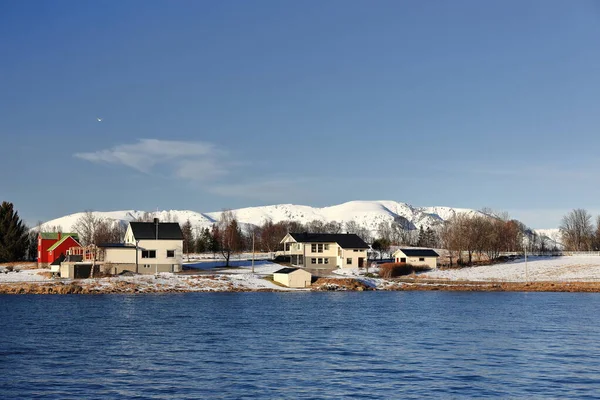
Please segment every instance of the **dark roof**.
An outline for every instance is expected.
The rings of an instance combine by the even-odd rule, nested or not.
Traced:
[[[434,251],[435,250],[429,249],[405,249],[401,248],[397,250],[402,251],[405,255],[411,257],[439,257],[439,254]]]
[[[68,255],[66,259],[66,261],[71,262],[79,262],[83,261],[83,255]]]
[[[62,254],[52,262],[51,265],[60,265],[64,260],[65,262],[66,256],[64,254]]]
[[[274,272],[275,273],[288,274],[293,272],[297,270],[299,270],[299,268],[295,268],[288,267],[284,268],[283,268]]]
[[[136,240],[151,240],[156,239],[156,225],[152,222],[130,222],[131,229]],[[168,223],[158,223],[158,240],[183,240],[183,234],[180,225],[177,223],[166,222]]]
[[[120,243],[103,243],[105,244],[101,244],[97,247],[106,248],[128,248],[135,249],[135,246],[130,244]]]
[[[356,234],[336,234],[314,233],[289,233],[297,242],[306,243],[336,243],[343,248],[348,249],[369,249],[368,245]]]

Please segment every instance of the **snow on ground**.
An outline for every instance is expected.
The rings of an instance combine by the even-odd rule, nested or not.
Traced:
[[[0,283],[23,282],[35,282],[50,281],[50,279],[39,274],[40,273],[47,273],[50,271],[47,269],[28,269],[20,270],[17,266],[14,271],[8,272],[5,267],[0,267]]]
[[[600,256],[562,256],[560,257],[529,257],[527,264],[523,258],[512,262],[485,266],[480,266],[457,269],[436,270],[422,274],[419,276],[436,279],[483,281],[500,281],[515,282],[538,281],[600,281]]]
[[[194,291],[229,290],[258,290],[262,289],[283,290],[297,290],[279,286],[264,278],[271,275],[275,271],[282,268],[281,265],[266,261],[255,261],[255,269],[253,274],[250,261],[236,261],[236,267],[229,269],[217,269],[210,271],[210,265],[223,265],[217,261],[202,263],[202,270],[213,273],[200,275],[189,274],[160,273],[156,275],[136,275],[130,276],[122,275],[113,277],[77,280],[78,284],[95,286],[99,291],[120,285],[135,285],[139,291],[156,292],[174,290]],[[9,271],[4,267],[0,266],[0,284],[7,283],[40,283],[63,282],[68,283],[76,280],[57,279],[49,278],[49,269],[34,269]]]
[[[195,263],[193,268],[198,268],[198,273],[184,274],[161,273],[157,276],[151,275],[140,275],[78,280],[77,282],[95,287],[99,291],[126,285],[130,285],[140,292],[183,291],[224,291],[269,289],[274,290],[306,290],[304,289],[290,289],[276,285],[265,278],[284,266],[266,260],[256,261],[254,274],[251,270],[251,262],[238,260],[233,268],[224,269],[208,267],[218,262],[202,262],[199,268]],[[530,257],[527,263],[523,259],[506,263],[457,269],[435,270],[417,275],[421,278],[444,279],[452,281],[530,282],[549,281],[559,282],[574,281],[600,281],[600,256],[564,256],[560,257]],[[25,283],[74,282],[70,280],[57,280],[48,277],[49,269],[26,269],[8,272],[4,267],[0,266],[0,284]],[[365,269],[343,269],[334,270],[331,276],[355,278],[372,287],[383,289],[397,283],[383,279],[365,276]],[[369,268],[370,273],[377,274],[377,268]]]

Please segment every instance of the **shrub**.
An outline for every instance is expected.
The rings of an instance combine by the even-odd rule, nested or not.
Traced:
[[[421,265],[417,265],[417,266],[405,263],[386,263],[379,266],[379,276],[383,278],[390,278],[409,275],[413,273],[428,271],[432,269],[427,266]]]

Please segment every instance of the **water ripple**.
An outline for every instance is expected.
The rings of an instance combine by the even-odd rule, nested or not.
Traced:
[[[600,310],[600,295],[555,293],[536,294],[502,293],[371,292],[367,293],[235,293],[116,296],[1,296],[0,320],[3,334],[0,349],[0,398],[29,398],[52,399],[74,398],[171,399],[204,398],[236,399],[257,398],[329,399],[348,398],[464,398],[594,398],[600,387],[600,329],[594,321]]]

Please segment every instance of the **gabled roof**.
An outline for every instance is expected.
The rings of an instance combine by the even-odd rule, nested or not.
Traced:
[[[411,248],[405,249],[401,248],[396,251],[400,251],[403,253],[407,256],[412,257],[439,257],[439,254],[434,251],[435,250],[429,249],[415,249]]]
[[[58,240],[58,232],[40,232],[39,234],[43,240],[44,239]],[[67,233],[63,232],[62,234],[61,232],[61,238],[64,238],[66,236],[71,236],[78,240],[78,234],[76,233]]]
[[[151,222],[130,222],[130,226],[135,239],[138,240],[154,240],[158,234],[158,240],[183,240],[183,234],[180,225],[177,223],[158,223],[158,230],[155,223]]]
[[[347,249],[368,249],[369,247],[357,234],[336,234],[314,233],[308,233],[289,233],[297,242],[304,243],[336,243],[341,247]]]
[[[56,242],[50,247],[49,247],[47,251],[52,251],[54,250],[61,245],[70,238],[71,238],[79,245],[80,245],[76,239],[75,237],[69,235],[69,234],[65,234],[68,236],[63,236],[60,240]]]

